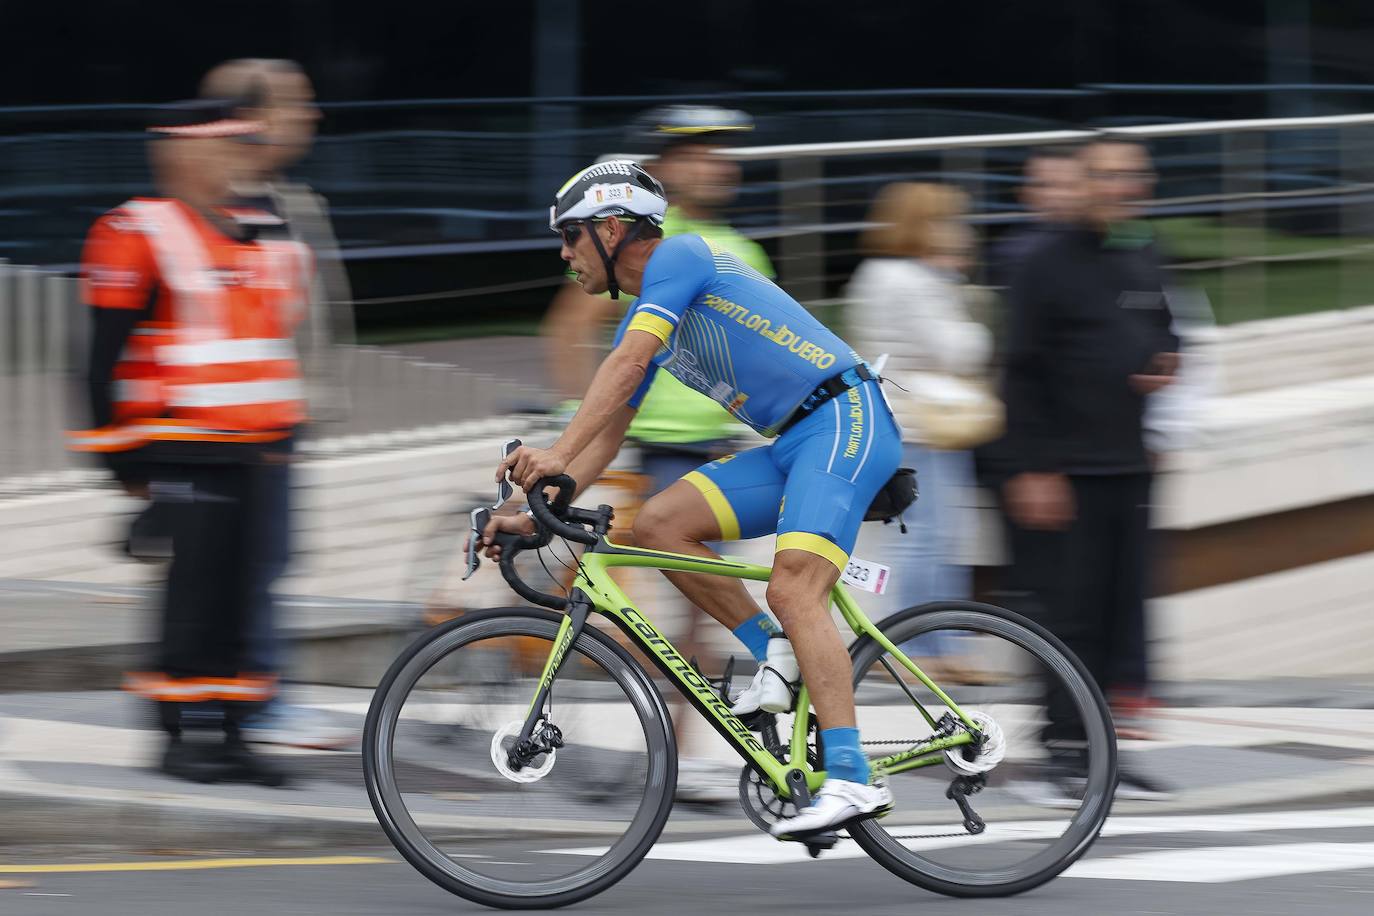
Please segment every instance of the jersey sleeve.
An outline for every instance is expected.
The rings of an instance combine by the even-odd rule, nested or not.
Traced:
[[[641,330],[653,334],[666,346],[684,314],[715,275],[714,260],[707,245],[698,236],[680,236],[663,241],[654,252],[646,266],[643,286],[639,297],[629,314],[627,330]]]
[[[650,363],[643,379],[627,403],[631,408],[638,409],[646,395],[659,369],[655,363]],[[634,318],[637,309],[633,305],[626,313],[619,325],[612,344],[613,348],[621,343]]]
[[[150,288],[157,273],[147,236],[134,225],[134,218],[120,211],[114,211],[98,219],[88,234],[82,255],[81,286],[83,301],[94,308],[142,309],[147,306]]]

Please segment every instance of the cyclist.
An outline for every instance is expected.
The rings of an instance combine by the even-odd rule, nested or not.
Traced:
[[[891,808],[892,795],[884,783],[872,783],[856,726],[850,660],[829,612],[829,593],[844,568],[865,510],[899,465],[900,433],[873,374],[854,351],[763,275],[695,235],[661,238],[667,196],[658,182],[633,161],[617,160],[584,168],[560,189],[551,210],[550,226],[562,236],[562,255],[587,293],[624,291],[639,297],[614,348],[598,370],[567,429],[548,450],[521,446],[496,469],[527,491],[540,479],[568,472],[578,481],[593,482],[618,451],[637,407],[659,367],[720,403],[739,420],[775,443],[707,463],[650,500],[635,518],[634,535],[638,545],[706,557],[717,556],[703,542],[777,534],[775,563],[766,598],[789,637],[772,640],[771,625],[739,580],[666,573],[679,591],[751,646],[763,644],[766,662],[734,707],[737,713],[789,709],[798,662],[817,710],[827,778],[811,806],[773,826],[780,838],[824,831]],[[495,518],[483,534],[489,556],[500,556],[491,540],[498,531],[532,533],[534,521],[522,514]]]
[[[740,166],[720,153],[723,147],[754,129],[753,119],[744,111],[697,105],[667,105],[654,108],[637,117],[627,131],[627,147],[654,158],[645,167],[666,187],[670,202],[661,226],[665,238],[691,233],[732,254],[771,279],[775,271],[762,247],[727,224],[721,212],[739,192]],[[728,453],[739,425],[721,405],[664,372],[655,375],[626,434],[638,447],[641,471],[650,480],[646,498],[663,490],[705,462]],[[596,371],[604,344],[600,331],[613,318],[620,319],[625,309],[606,295],[590,295],[569,278],[551,304],[543,326],[549,364],[566,396],[580,395]],[[737,772],[728,766],[685,754],[680,757],[677,800],[701,803],[729,801],[737,796]],[[703,653],[697,638],[698,615],[689,611],[678,645],[687,656]],[[686,746],[692,739],[679,727],[678,744]]]

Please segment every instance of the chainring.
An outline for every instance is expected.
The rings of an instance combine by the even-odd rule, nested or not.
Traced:
[[[755,826],[767,833],[775,822],[795,816],[798,811],[790,799],[780,798],[773,787],[751,767],[744,766],[739,777],[739,800],[744,813]],[[761,714],[768,717],[758,730],[767,750],[780,761],[786,760],[786,748],[778,737],[776,726],[776,714]],[[815,769],[819,764],[819,757],[815,746],[816,734],[816,723],[813,718],[809,724],[807,752],[808,764]]]
[[[779,798],[770,783],[765,783],[762,777],[750,767],[746,766],[742,770],[739,781],[739,794],[741,807],[748,818],[755,826],[766,833],[779,821],[796,815],[796,808],[790,800]]]

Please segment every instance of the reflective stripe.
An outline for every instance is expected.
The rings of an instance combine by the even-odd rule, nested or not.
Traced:
[[[303,400],[304,390],[299,379],[281,379],[245,382],[186,384],[168,386],[166,403],[173,407],[198,408],[208,408]]]
[[[67,432],[69,447],[78,451],[113,451],[125,449],[139,444],[145,440],[142,434],[126,427],[105,427],[100,429]]]
[[[740,529],[736,514],[728,499],[714,481],[700,471],[692,471],[681,479],[690,484],[702,494],[716,518],[720,531],[720,540],[740,540]]]
[[[848,562],[848,554],[832,542],[821,536],[804,532],[787,532],[778,535],[774,553],[790,549],[800,550],[820,556],[832,563],[842,573]]]
[[[143,446],[151,441],[208,441],[230,443],[260,443],[280,440],[289,435],[289,430],[226,430],[155,420],[145,420],[122,426],[114,426],[91,430],[67,431],[68,445],[73,451],[92,452],[122,451]]]
[[[225,678],[173,678],[157,673],[130,673],[125,678],[124,689],[145,697],[164,702],[198,702],[216,699],[233,701],[238,700],[261,701],[269,699],[277,692],[274,679],[257,677]]]
[[[180,424],[159,424],[139,425],[137,436],[142,440],[185,440],[208,439],[215,441],[241,441],[252,442],[275,441],[289,434],[288,430],[228,430]]]
[[[157,229],[147,234],[163,280],[175,293],[175,317],[178,335],[182,336],[193,330],[201,334],[213,329],[212,336],[220,337],[227,326],[227,298],[212,270],[213,260],[197,230],[174,200],[136,200],[128,202],[127,206]]]
[[[239,363],[280,360],[294,360],[297,355],[292,341],[282,338],[239,338],[167,345],[157,348],[157,358],[161,364],[184,366]]]

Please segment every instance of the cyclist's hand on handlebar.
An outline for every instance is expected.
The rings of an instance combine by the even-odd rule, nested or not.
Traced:
[[[508,471],[513,482],[527,492],[542,478],[557,476],[564,473],[568,461],[555,451],[521,446],[505,457],[497,469],[496,481],[501,481]]]
[[[508,532],[523,535],[534,534],[536,527],[533,518],[522,512],[514,515],[494,515],[482,533],[479,547],[485,546],[485,556],[494,560],[500,560],[501,548],[493,542],[499,533]],[[466,540],[462,549],[466,553],[468,545]]]

